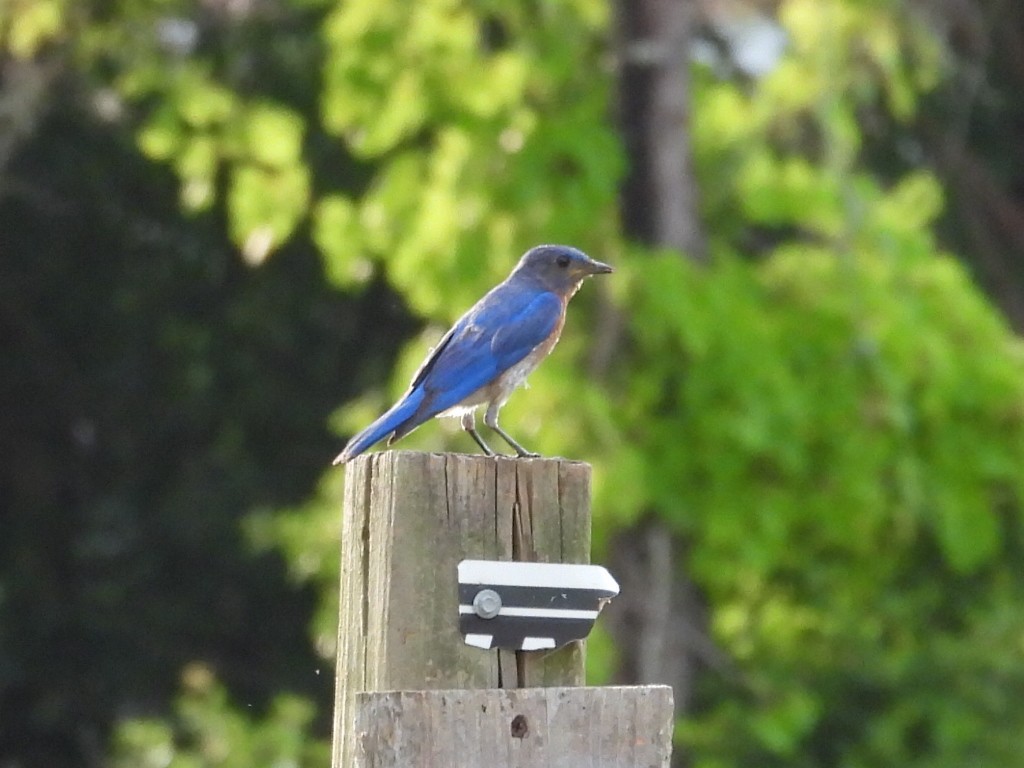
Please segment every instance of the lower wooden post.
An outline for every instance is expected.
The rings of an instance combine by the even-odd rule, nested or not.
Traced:
[[[528,765],[549,768],[667,768],[670,759],[672,731],[672,695],[670,686],[636,687],[542,688],[489,690],[406,691],[360,694],[357,698],[356,722],[357,742],[353,766],[357,768],[407,768],[411,766],[444,766],[448,768],[520,768]]]

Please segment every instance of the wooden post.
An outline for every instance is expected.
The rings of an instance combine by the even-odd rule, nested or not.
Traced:
[[[392,704],[356,699],[363,692],[403,691],[424,693],[417,701],[438,701],[425,695],[426,689],[461,693],[465,702],[468,688],[496,698],[503,694],[498,689],[558,686],[579,691],[600,690],[583,688],[584,643],[576,642],[556,651],[527,652],[485,651],[465,645],[458,631],[457,563],[463,559],[534,560],[545,562],[588,563],[590,550],[589,465],[562,459],[517,459],[401,451],[388,451],[361,456],[348,465],[345,490],[333,754],[333,768],[359,766],[356,734],[371,712]],[[413,699],[398,699],[405,708]],[[527,701],[536,708],[540,698]]]
[[[405,691],[360,694],[356,728],[360,735],[354,765],[378,768],[407,768],[411,766],[443,766],[447,768],[508,768],[522,766],[550,768],[658,768],[669,765],[672,733],[672,694],[669,686],[546,688],[456,691]]]

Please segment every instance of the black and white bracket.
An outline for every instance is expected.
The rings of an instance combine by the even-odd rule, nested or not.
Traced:
[[[553,649],[588,636],[602,607],[619,593],[619,585],[604,566],[589,565],[476,560],[466,559],[458,564],[459,608],[459,628],[467,645],[485,649],[532,650]]]

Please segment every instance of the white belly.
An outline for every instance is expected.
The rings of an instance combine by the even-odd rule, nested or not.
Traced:
[[[496,403],[500,408],[516,389],[526,384],[526,379],[546,356],[555,343],[539,345],[519,362],[501,374],[493,381],[473,393],[458,404],[439,414],[438,417],[460,417],[468,412],[472,412],[482,405],[490,405]]]

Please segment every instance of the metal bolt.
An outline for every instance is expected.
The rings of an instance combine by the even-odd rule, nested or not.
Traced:
[[[473,603],[473,607],[476,614],[483,619],[491,619],[497,616],[502,606],[500,595],[496,591],[489,589],[483,589],[474,596]]]

